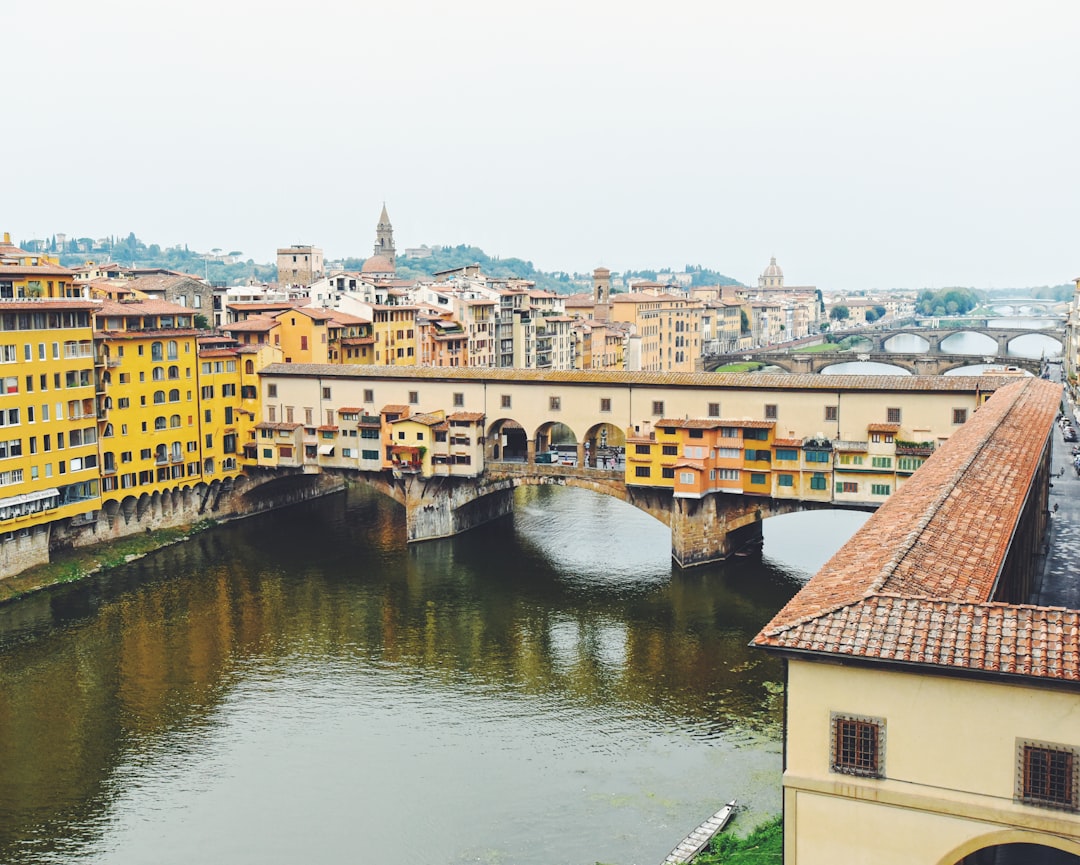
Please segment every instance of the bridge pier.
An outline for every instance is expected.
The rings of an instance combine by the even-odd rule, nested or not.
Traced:
[[[763,541],[762,524],[763,516],[760,502],[740,496],[736,497],[711,495],[703,499],[672,498],[671,517],[672,557],[682,568],[723,560],[741,550],[760,546]]]
[[[423,478],[418,475],[406,475],[398,482],[403,493],[406,516],[407,539],[409,543],[449,537],[476,527],[513,512],[513,485],[491,488],[482,496],[476,496],[476,484],[473,480],[444,477]]]

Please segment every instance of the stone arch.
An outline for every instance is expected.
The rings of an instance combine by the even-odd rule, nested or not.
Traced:
[[[490,423],[487,429],[485,449],[485,460],[501,461],[524,462],[528,460],[528,439],[524,427],[518,422],[510,418],[499,418]]]
[[[921,340],[926,346],[920,349],[906,350],[905,353],[917,354],[922,353],[929,353],[933,347],[931,342],[925,335],[912,330],[898,330],[881,335],[878,345],[882,351],[889,351],[888,346],[895,338],[903,336],[903,337],[914,336]]]
[[[973,328],[966,329],[955,329],[941,335],[936,344],[936,352],[943,354],[965,354],[977,356],[988,354],[997,354],[998,348],[998,340],[993,336]],[[944,345],[946,341],[958,336],[969,337],[973,336],[981,339],[985,347],[961,352],[950,349]]]
[[[109,527],[113,526],[120,511],[120,502],[111,499],[103,502],[102,510],[107,520]]]
[[[603,468],[607,467],[614,468],[618,464],[620,453],[624,454],[626,442],[625,431],[616,424],[604,421],[593,425],[585,432],[584,441],[588,443],[586,463],[592,467]]]
[[[549,420],[538,426],[531,438],[534,448],[534,455],[553,451],[557,449],[566,454],[573,454],[576,458],[579,447],[582,443],[573,428],[561,421],[555,420]]]
[[[984,862],[998,863],[999,859],[979,858],[980,853],[994,853],[1007,858],[1000,859],[1000,865],[1075,865],[1080,862],[1080,842],[1054,835],[1013,829],[1006,829],[971,838],[956,847],[939,860],[937,865],[980,865]],[[1044,851],[1045,855],[1036,859],[1039,851]]]
[[[150,509],[149,509],[151,517],[162,517],[162,495],[160,491],[156,490],[150,495]]]

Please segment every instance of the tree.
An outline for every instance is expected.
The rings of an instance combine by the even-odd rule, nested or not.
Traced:
[[[830,320],[837,321],[847,320],[850,316],[850,309],[845,305],[837,305],[832,308],[829,315]]]
[[[740,309],[741,333],[745,334],[750,332],[750,324],[748,316],[745,309]]]
[[[199,313],[194,315],[194,324],[197,329],[209,329],[210,326],[207,317],[203,314]]]

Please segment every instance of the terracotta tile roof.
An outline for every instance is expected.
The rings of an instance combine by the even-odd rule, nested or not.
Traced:
[[[486,416],[481,412],[472,412],[460,411],[448,415],[447,420],[450,421],[468,421],[473,422],[481,420]]]
[[[804,440],[800,439],[776,438],[774,440],[774,445],[780,447],[793,447],[797,448],[802,446]]]
[[[387,404],[380,411],[380,413],[406,413],[410,411],[410,405]]]
[[[202,358],[225,357],[232,358],[236,356],[237,352],[235,348],[231,347],[212,347],[212,348],[199,349],[198,356]]]
[[[339,414],[347,414],[351,413],[360,414],[364,412],[364,409],[360,407],[353,407],[339,407],[337,410]]]
[[[975,671],[1080,681],[1080,611],[998,603],[992,600],[1029,491],[1048,446],[1061,397],[1060,385],[1031,378],[1001,388],[890,498],[754,639],[753,645],[784,651],[856,656],[867,659],[944,666]]]
[[[44,298],[35,300],[12,300],[0,299],[0,312],[29,311],[35,311],[40,312],[53,309],[72,310],[98,310],[102,307],[100,301],[79,299],[61,299]]]
[[[301,427],[303,425],[299,423],[279,422],[261,422],[254,427],[257,429],[278,430],[293,431]]]
[[[444,421],[443,416],[426,413],[416,413],[406,417],[400,418],[392,423],[416,422],[426,426],[434,426]]]
[[[661,427],[705,429],[711,429],[734,425],[730,422],[725,422],[718,419],[689,418],[685,419],[671,419],[663,418],[655,422],[655,427]]]
[[[280,323],[274,319],[267,318],[260,316],[251,316],[243,320],[223,325],[221,328],[223,332],[254,332],[267,331],[280,326]]]
[[[173,314],[191,316],[195,314],[192,309],[163,300],[147,299],[138,301],[121,302],[110,300],[103,300],[98,314],[109,316],[152,315]]]
[[[894,433],[898,432],[901,428],[899,424],[885,423],[870,423],[867,428],[869,432],[877,432]]]
[[[872,391],[883,393],[993,393],[997,388],[1016,382],[1015,377],[997,376],[936,376],[860,375],[826,376],[811,374],[768,374],[644,372],[585,370],[547,370],[474,367],[445,367],[280,363],[267,366],[262,374],[284,376],[313,376],[363,379],[397,379],[452,381],[526,381],[559,383],[697,387],[720,392],[724,390],[825,392],[833,396],[838,392]],[[389,306],[376,309],[401,311],[408,308]]]

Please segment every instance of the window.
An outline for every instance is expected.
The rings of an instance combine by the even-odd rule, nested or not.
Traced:
[[[662,454],[669,456],[677,456],[679,452],[678,445],[672,445],[666,444],[662,446]]]
[[[708,403],[708,409],[707,413],[708,417],[713,417],[715,418],[720,416],[720,403],[716,402]]]
[[[272,383],[267,385],[267,398],[276,398],[278,395],[277,385]]]
[[[662,416],[664,413],[664,401],[652,401],[652,412],[654,416]]]
[[[694,472],[688,471],[679,472],[679,483],[685,485],[693,485],[695,480],[695,476]]]
[[[1074,810],[1080,807],[1078,799],[1078,753],[1075,747],[1020,740],[1017,747],[1017,758],[1018,764],[1016,797],[1018,801],[1027,804]]]
[[[835,489],[837,493],[858,493],[858,482],[846,482],[837,482]]]
[[[793,487],[793,475],[789,474],[778,474],[778,487]]]
[[[952,416],[953,418],[952,423],[955,425],[959,425],[964,424],[967,420],[967,409],[953,409]]]
[[[832,714],[831,768],[834,772],[876,778],[884,777],[884,743],[885,722],[881,719]]]
[[[901,423],[901,412],[900,408],[887,408],[887,422],[890,423],[897,424]]]
[[[750,483],[753,485],[761,485],[765,484],[766,480],[766,475],[763,473],[751,473],[750,478]]]
[[[201,387],[201,399],[205,400],[214,398],[214,385],[205,385]]]
[[[650,477],[651,471],[650,466],[637,466],[635,469],[635,476],[641,478],[646,478]]]
[[[508,409],[512,408],[512,404],[511,395],[507,394],[502,394],[500,398],[500,405],[502,409]]]
[[[363,398],[365,403],[370,403],[374,402],[374,394],[373,389],[364,389],[363,394]]]
[[[778,408],[776,404],[766,404],[764,407],[764,415],[767,420],[773,420],[777,419],[778,413]]]
[[[838,406],[834,405],[827,405],[824,409],[824,419],[827,421],[838,421]]]
[[[778,461],[782,460],[787,461],[796,461],[798,458],[798,451],[794,449],[782,448],[776,448],[776,458]]]
[[[611,413],[611,398],[600,398],[600,411],[603,413]]]
[[[408,403],[411,405],[415,405],[419,403],[418,391],[408,391]]]
[[[464,394],[459,392],[455,392],[452,396],[453,400],[453,406],[459,408],[464,406],[465,402],[464,398]]]
[[[810,480],[810,490],[824,490],[828,489],[826,476],[822,473],[814,473]]]
[[[635,453],[641,455],[649,455],[651,452],[651,445],[645,444],[635,444]]]
[[[829,451],[817,451],[809,450],[805,452],[805,460],[808,462],[818,462],[825,463],[829,462]]]
[[[322,398],[328,400],[332,398],[332,394],[331,387],[322,387]]]
[[[871,493],[874,495],[889,495],[891,491],[891,485],[887,484],[872,484]]]
[[[553,411],[559,411],[561,408],[561,397],[557,396],[550,396],[549,399],[549,409]]]
[[[872,466],[876,468],[892,468],[892,457],[880,457],[876,456],[872,458]]]

